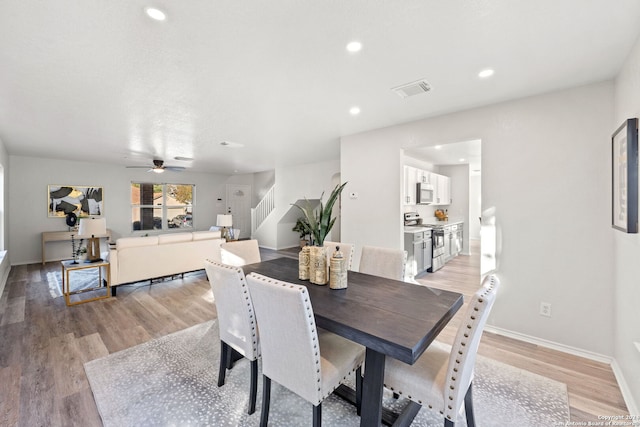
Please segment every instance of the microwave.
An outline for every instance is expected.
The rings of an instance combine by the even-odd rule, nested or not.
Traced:
[[[417,194],[416,198],[417,204],[432,204],[434,201],[434,187],[430,184],[422,182],[417,182]]]

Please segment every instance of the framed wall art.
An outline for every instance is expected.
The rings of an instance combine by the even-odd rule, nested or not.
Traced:
[[[103,191],[103,187],[75,186],[48,185],[48,217],[66,217],[67,214],[74,213],[78,218],[87,217],[99,217],[103,215],[104,206]]]
[[[613,228],[629,233],[638,233],[638,118],[633,118],[625,121],[612,135],[612,224]]]

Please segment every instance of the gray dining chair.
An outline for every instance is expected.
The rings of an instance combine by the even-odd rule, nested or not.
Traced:
[[[257,239],[253,239],[251,240],[247,240],[227,242],[221,244],[221,259],[224,264],[235,266],[239,266],[261,262],[261,257]]]
[[[352,267],[353,253],[354,245],[349,243],[334,242],[325,240],[323,244],[324,247],[327,248],[327,265],[330,265],[330,260],[336,249],[338,246],[343,254],[344,259],[347,261],[347,269],[352,271]]]
[[[218,388],[225,384],[226,369],[232,369],[232,349],[250,361],[251,367],[251,376],[249,398],[248,414],[253,414],[255,411],[257,391],[258,365],[258,358],[260,357],[259,338],[251,296],[248,290],[245,277],[242,268],[223,264],[209,260],[205,260],[205,268],[213,293],[216,306],[221,349],[218,378]]]
[[[405,268],[407,257],[407,252],[401,249],[397,249],[369,246],[363,246],[361,256],[359,267],[359,272],[402,281],[405,275]]]
[[[309,402],[313,405],[313,426],[321,427],[321,407],[323,400],[331,394],[351,373],[355,371],[357,403],[361,398],[361,366],[364,360],[365,350],[363,346],[330,332],[321,332],[317,329],[309,295],[306,287],[285,282],[252,273],[246,278],[254,304],[258,324],[260,329],[263,384],[261,419],[260,425],[266,427],[268,422],[270,401],[271,380],[275,381]]]
[[[456,423],[464,421],[463,408],[466,415],[466,423],[468,427],[475,426],[472,397],[472,385],[474,377],[474,368],[479,344],[487,318],[495,301],[499,280],[494,274],[485,278],[482,286],[471,299],[456,335],[453,347],[435,340],[431,344],[414,365],[409,365],[392,358],[386,358],[384,385],[393,392],[441,414],[444,418],[444,427],[453,427]]]

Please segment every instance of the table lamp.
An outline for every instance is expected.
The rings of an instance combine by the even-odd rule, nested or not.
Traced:
[[[79,222],[79,228],[78,233],[79,237],[86,238],[87,240],[87,262],[94,262],[103,261],[100,257],[100,239],[95,235],[102,236],[106,234],[106,218],[82,218]]]
[[[221,237],[228,241],[233,239],[232,231],[231,231],[230,227],[232,227],[232,214],[217,214],[217,221],[216,225],[222,228]]]

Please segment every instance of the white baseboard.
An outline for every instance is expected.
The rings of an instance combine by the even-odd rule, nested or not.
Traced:
[[[622,393],[625,403],[629,412],[629,414],[636,415],[640,414],[640,408],[636,404],[633,398],[631,391],[617,362],[614,358],[611,364],[612,369]]]
[[[494,333],[533,344],[581,357],[610,365],[615,376],[619,386],[629,413],[633,415],[640,414],[638,406],[634,400],[631,391],[617,362],[613,357],[596,353],[554,342],[515,332],[492,326],[486,325],[485,331]]]
[[[566,345],[555,342],[508,330],[497,327],[486,325],[484,330],[486,331],[494,333],[544,347],[581,357],[602,363],[605,363],[611,365],[614,359],[612,357]]]

